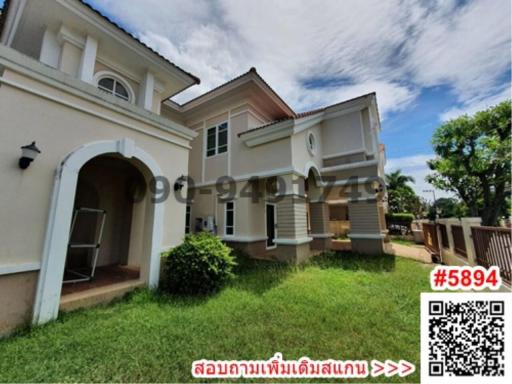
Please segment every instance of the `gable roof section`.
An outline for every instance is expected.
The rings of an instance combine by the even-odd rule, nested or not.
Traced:
[[[256,127],[238,134],[239,137],[249,133],[253,133],[255,131],[262,130],[269,127],[285,121],[297,120],[324,112],[329,109],[363,99],[369,97],[375,96],[376,95],[375,91],[370,93],[366,94],[350,99],[339,102],[325,107],[319,108],[312,110],[299,113],[296,113],[292,116],[285,118],[279,119],[258,127]]]
[[[115,22],[105,15],[88,4],[83,0],[73,0],[84,6],[95,14],[109,23],[122,33],[128,36],[139,44],[147,50],[149,54],[155,56],[159,59],[165,61],[166,64],[171,66],[181,72],[187,76],[196,84],[200,84],[200,79],[194,75],[189,72],[184,70],[144,43],[132,34]],[[10,4],[12,0],[5,0],[4,6],[0,14],[0,35],[3,31],[3,28],[6,21],[7,16]]]
[[[167,101],[168,105],[183,112],[189,110],[217,97],[250,81],[254,81],[262,90],[266,92],[283,111],[289,116],[296,116],[295,112],[257,72],[256,68],[252,67],[248,71],[216,87],[205,93],[182,104],[180,104],[172,100]]]

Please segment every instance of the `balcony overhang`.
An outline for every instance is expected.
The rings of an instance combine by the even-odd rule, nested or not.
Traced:
[[[296,118],[291,118],[276,122],[241,133],[239,136],[247,147],[254,147],[285,138],[297,134],[314,126],[324,121],[362,110],[370,106],[372,98],[367,97],[371,94],[360,97],[345,103],[337,104],[326,108],[318,112],[308,116]]]

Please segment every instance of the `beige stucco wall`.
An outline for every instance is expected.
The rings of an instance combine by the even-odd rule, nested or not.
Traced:
[[[0,173],[3,183],[0,193],[0,210],[3,222],[10,223],[0,233],[0,264],[39,262],[41,257],[55,172],[60,162],[70,153],[84,144],[101,140],[117,140],[128,137],[154,158],[170,182],[171,188],[175,179],[188,171],[188,150],[182,147],[123,126],[117,123],[69,107],[16,88],[3,84],[0,88],[0,114],[2,118],[0,134]],[[117,121],[132,125],[149,133],[174,140],[187,146],[187,140],[140,121],[136,121],[107,108],[98,105],[10,71],[6,70],[3,76],[38,92],[62,99],[75,106],[99,113]],[[185,205],[177,202],[171,193],[165,204],[163,244],[169,246],[181,242],[184,230]],[[24,171],[20,170],[17,164],[20,154],[20,146],[28,143],[35,140],[42,152],[29,168]]]
[[[73,77],[77,77],[82,53],[81,49],[65,41],[62,45],[60,58],[59,61],[59,69],[65,73]]]
[[[374,136],[371,130],[370,123],[369,114],[369,110],[370,109],[366,108],[361,111],[361,118],[363,123],[364,137],[365,141],[364,142],[364,147],[368,153],[373,153],[374,151],[374,146],[376,147],[374,143]]]
[[[324,145],[322,141],[322,128],[320,123],[310,128],[292,136],[291,140],[292,146],[292,162],[295,169],[301,172],[305,172],[305,168],[308,163],[313,163],[319,171],[322,166],[322,158],[324,149]],[[314,134],[316,145],[316,150],[312,153],[309,152],[307,148],[307,139],[310,133]]]
[[[292,165],[292,157],[291,138],[280,139],[260,146],[249,148],[238,135],[238,134],[252,128],[255,124],[259,125],[259,120],[251,115],[248,111],[231,119],[232,127],[231,164],[231,173],[233,177],[239,177],[271,171],[275,171],[284,168],[290,168]]]
[[[181,124],[185,124],[185,118],[183,114],[169,107],[164,104],[165,105],[161,105],[160,113],[162,116],[174,121],[178,122]],[[188,126],[192,129],[195,129],[191,126]]]
[[[270,199],[265,193],[264,183],[262,182],[255,186],[257,192],[261,193],[261,197],[254,203],[250,197],[244,196],[240,196],[241,191],[250,192],[252,187],[247,187],[247,181],[235,183],[235,188],[236,194],[230,199],[219,197],[219,190],[214,186],[198,188],[189,192],[193,200],[191,207],[191,230],[194,232],[195,219],[199,217],[203,219],[210,215],[214,215],[218,231],[218,236],[225,236],[224,228],[225,222],[225,205],[226,201],[234,201],[235,205],[235,224],[234,237],[242,237],[261,238],[266,236],[265,217],[265,202]]]
[[[199,134],[193,141],[191,145],[189,174],[196,184],[213,183],[223,176],[230,176],[236,179],[242,178],[248,175],[277,170],[284,168],[288,169],[292,167],[292,146],[290,137],[256,147],[250,148],[246,146],[238,135],[247,130],[264,124],[264,119],[256,116],[252,113],[250,104],[242,104],[243,99],[227,99],[224,103],[216,102],[217,112],[208,109],[187,115],[186,121],[188,126]],[[226,121],[228,125],[229,138],[228,143],[228,152],[209,157],[205,156],[204,152],[206,147],[205,140],[206,129]],[[161,111],[163,116],[172,116],[176,113],[169,108],[164,106]]]
[[[198,136],[191,141],[191,149],[189,153],[189,168],[188,175],[193,179],[195,183],[200,183],[203,179],[202,171],[203,167],[203,148],[204,144],[203,129],[203,125],[204,124],[200,123],[190,127],[188,127],[197,132]]]
[[[7,275],[0,275],[0,337],[1,337],[24,325],[28,325],[30,321],[32,313],[32,309],[37,282],[37,272],[26,272]]]
[[[361,122],[362,120],[361,114],[359,111],[326,120],[323,123],[322,136],[323,156],[326,156],[342,152],[346,152],[358,149],[363,148],[363,139]]]

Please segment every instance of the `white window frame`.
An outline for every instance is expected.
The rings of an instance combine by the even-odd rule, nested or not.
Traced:
[[[113,96],[133,104],[135,101],[135,94],[132,88],[128,82],[118,75],[110,71],[98,71],[94,76],[94,83],[97,88]],[[116,95],[115,93],[111,93],[99,87],[99,81],[106,78],[112,78],[116,82],[120,83],[126,90],[128,94],[128,100]],[[115,83],[114,88],[115,90]]]
[[[307,149],[311,156],[315,156],[317,152],[317,145],[318,147],[316,135],[311,131],[309,131],[306,136],[306,145]],[[312,147],[310,144],[310,138],[312,138]]]
[[[269,250],[277,248],[277,245],[276,240],[278,236],[277,231],[278,231],[277,224],[277,203],[265,202],[265,219],[264,217],[265,223],[265,229],[266,235],[265,244],[266,250]],[[267,211],[266,206],[269,205],[274,206],[274,245],[270,246],[269,247],[267,241],[268,243],[267,220]]]
[[[224,236],[227,237],[231,237],[235,236],[236,213],[236,205],[234,200],[230,200],[225,202],[224,207]],[[227,233],[227,227],[228,229],[227,220],[228,211],[232,211],[233,215],[232,233],[230,234]],[[232,203],[233,207],[231,210],[228,210],[228,203]]]
[[[218,155],[223,155],[228,153],[229,151],[230,138],[229,137],[229,121],[224,121],[216,125],[205,127],[204,134],[204,157],[208,159],[214,157]],[[226,131],[227,135],[226,144],[226,151],[219,153],[219,127],[225,124],[226,126]],[[216,131],[214,136],[215,140],[214,148],[214,153],[208,156],[208,133],[212,128]]]

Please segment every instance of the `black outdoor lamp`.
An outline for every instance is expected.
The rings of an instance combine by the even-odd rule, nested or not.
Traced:
[[[34,140],[30,145],[26,145],[21,147],[22,152],[22,156],[19,160],[19,167],[22,169],[27,169],[30,164],[37,156],[41,152],[37,147]]]
[[[184,175],[181,175],[176,181],[174,184],[174,191],[181,191],[187,179]]]

